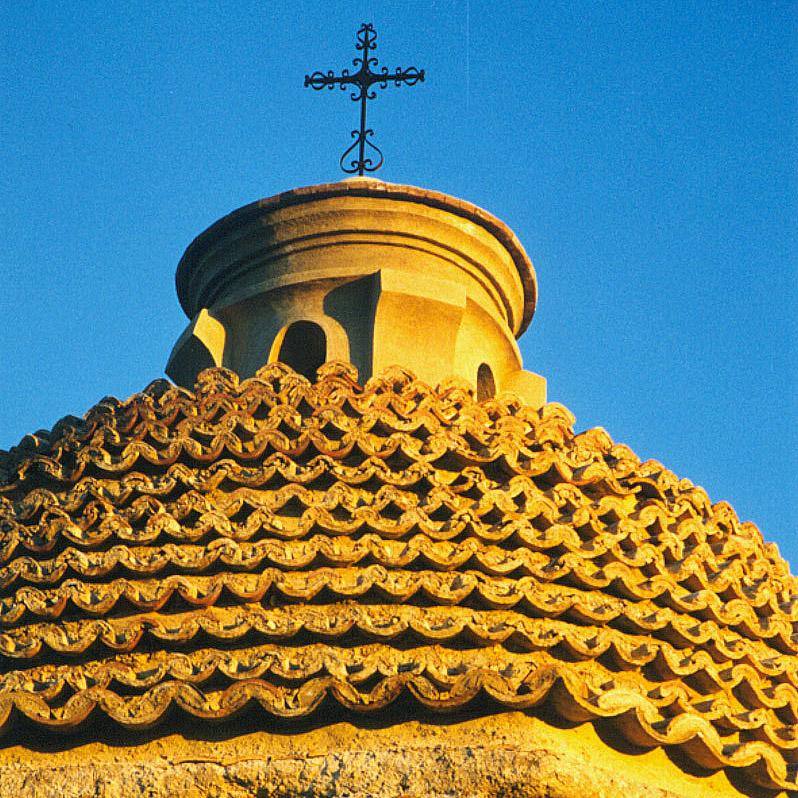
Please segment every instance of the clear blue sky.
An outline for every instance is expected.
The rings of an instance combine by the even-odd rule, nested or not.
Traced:
[[[68,413],[81,414],[107,393],[126,397],[161,375],[172,345],[185,324],[173,288],[174,267],[190,240],[218,217],[245,203],[295,186],[338,180],[337,160],[356,121],[354,105],[341,94],[302,89],[305,72],[349,66],[357,25],[370,20],[378,28],[380,65],[426,67],[427,83],[410,89],[389,87],[374,104],[369,116],[387,159],[380,178],[442,190],[477,203],[502,218],[517,232],[538,270],[539,311],[521,345],[527,367],[548,377],[550,397],[574,411],[579,429],[600,424],[614,437],[706,488],[713,500],[729,499],[743,519],[753,520],[793,563],[798,562],[798,332],[798,124],[798,2],[748,2],[552,2],[280,2],[50,2],[2,3],[0,26],[2,48],[0,316],[0,448]]]

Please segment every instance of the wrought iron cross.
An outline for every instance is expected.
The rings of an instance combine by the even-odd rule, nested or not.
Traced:
[[[332,89],[337,85],[343,90],[348,86],[356,87],[350,96],[353,101],[360,102],[360,129],[350,132],[354,142],[341,156],[340,163],[342,170],[349,174],[372,172],[380,168],[384,161],[383,152],[368,139],[373,135],[373,130],[366,127],[366,114],[367,100],[376,99],[376,91],[370,88],[376,84],[385,89],[391,81],[398,87],[404,84],[411,86],[424,81],[425,72],[414,67],[403,70],[397,67],[394,72],[390,72],[386,66],[376,73],[370,68],[377,65],[377,59],[370,56],[370,52],[376,49],[376,33],[372,24],[363,23],[356,35],[356,49],[362,52],[362,57],[353,59],[353,65],[359,69],[352,75],[348,69],[343,69],[341,75],[335,75],[332,70],[325,73],[318,71],[305,76],[304,86],[319,90],[326,88]],[[377,163],[366,151],[367,146],[376,152],[378,158]],[[357,148],[357,159],[352,155]],[[353,159],[346,163],[351,154]]]

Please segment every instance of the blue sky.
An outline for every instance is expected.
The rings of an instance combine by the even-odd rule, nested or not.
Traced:
[[[341,94],[302,89],[303,76],[314,70],[350,66],[356,29],[363,20],[376,24],[380,65],[424,67],[428,81],[411,89],[389,87],[372,106],[369,119],[387,159],[381,178],[437,189],[474,202],[502,218],[517,232],[538,271],[540,298],[536,317],[521,344],[527,367],[548,377],[550,398],[571,408],[580,428],[601,425],[616,439],[706,488],[713,500],[729,500],[743,519],[753,520],[793,563],[798,561],[798,399],[798,123],[798,2],[454,2],[196,2],[40,2],[3,4],[0,10],[2,200],[0,448],[68,413],[81,414],[107,393],[124,398],[161,375],[172,345],[185,324],[174,293],[173,270],[189,241],[217,218],[242,204],[289,188],[339,179],[338,159],[356,122],[356,107]]]

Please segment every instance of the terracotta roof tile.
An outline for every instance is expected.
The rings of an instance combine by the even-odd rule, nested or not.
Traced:
[[[203,372],[193,393],[160,380],[125,402],[105,398],[81,419],[69,418],[0,455],[0,724],[13,737],[15,715],[46,727],[75,728],[100,711],[128,728],[151,726],[173,705],[198,718],[224,718],[253,701],[281,718],[308,715],[329,697],[356,711],[380,711],[404,692],[435,712],[460,707],[481,694],[512,708],[547,707],[574,722],[607,718],[632,745],[675,747],[703,769],[739,768],[751,782],[772,789],[798,789],[798,583],[776,550],[725,503],[712,504],[704,491],[652,461],[643,462],[600,429],[573,434],[573,416],[556,404],[533,410],[509,398],[476,403],[467,386],[453,381],[433,389],[396,368],[360,387],[350,366],[327,363],[314,385],[281,365],[269,366],[247,381],[221,369]]]

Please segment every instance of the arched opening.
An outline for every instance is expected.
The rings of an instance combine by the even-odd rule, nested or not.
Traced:
[[[482,401],[491,398],[495,395],[495,382],[491,368],[484,363],[479,366],[477,373],[477,400]]]
[[[303,320],[290,324],[283,333],[276,359],[292,368],[310,380],[315,382],[317,369],[326,362],[327,346],[326,336],[321,326],[313,322]]]

